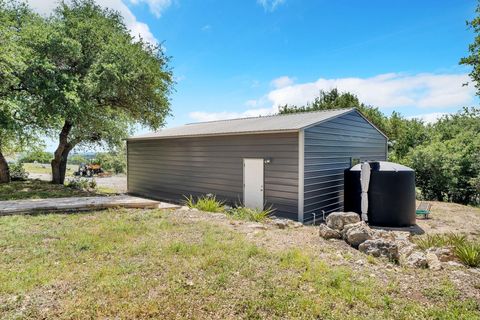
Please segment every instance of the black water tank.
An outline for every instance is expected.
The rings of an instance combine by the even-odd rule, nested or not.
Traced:
[[[368,194],[368,223],[375,226],[396,227],[402,227],[411,226],[416,223],[415,202],[415,174],[414,170],[405,166],[395,163],[379,161],[381,162],[369,162],[371,167],[371,173]],[[361,163],[344,171],[344,209],[346,212],[351,211],[361,214],[361,185],[360,181]]]

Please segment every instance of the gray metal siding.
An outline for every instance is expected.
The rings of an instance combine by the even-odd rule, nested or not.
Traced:
[[[280,133],[276,134],[266,134],[223,136],[188,138],[128,141],[128,192],[162,200],[178,201],[182,200],[184,195],[201,195],[209,193],[215,194],[218,198],[233,204],[241,202],[243,198],[243,158],[272,158],[271,164],[265,164],[264,171],[264,182],[265,201],[276,210],[276,215],[297,219],[298,202],[298,133]]]
[[[350,167],[352,158],[357,158],[361,160],[386,160],[387,152],[387,139],[357,112],[357,110],[349,113],[305,129],[304,147],[305,151],[304,158],[304,220],[308,221],[313,217],[312,212],[320,214],[322,209],[328,212],[343,210],[343,173],[345,169]]]

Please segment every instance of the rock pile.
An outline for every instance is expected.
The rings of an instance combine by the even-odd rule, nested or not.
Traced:
[[[388,258],[390,260],[394,261],[398,261],[400,257],[398,247],[393,241],[382,239],[377,239],[367,240],[360,244],[358,250],[364,253],[371,255],[375,257],[379,257],[383,256]]]
[[[319,233],[322,238],[327,239],[343,239],[353,247],[366,254],[376,257],[385,257],[392,261],[399,263],[406,266],[417,268],[429,268],[433,270],[440,270],[443,263],[449,264],[454,258],[453,251],[449,248],[434,248],[430,249],[426,252],[420,251],[416,244],[411,242],[411,237],[410,232],[377,230],[370,228],[365,222],[360,221],[360,217],[357,213],[351,212],[334,212],[327,216],[326,220],[326,224],[321,224],[319,228]]]

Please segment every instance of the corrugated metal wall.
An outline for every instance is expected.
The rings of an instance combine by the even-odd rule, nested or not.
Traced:
[[[357,158],[361,160],[386,160],[387,152],[387,139],[368,123],[356,110],[347,114],[309,128],[305,129],[304,153],[304,221],[307,221],[313,217],[312,212],[320,213],[322,209],[327,212],[339,211],[343,210],[343,171],[351,166],[351,158]]]
[[[265,177],[265,199],[267,203],[277,209],[276,215],[297,219],[298,201],[298,133],[279,133],[271,134],[239,135],[189,138],[128,141],[128,188],[131,193],[164,200],[178,201],[182,199],[184,195],[200,195],[210,193],[216,194],[218,198],[233,203],[237,203],[243,200],[243,158],[271,158],[273,162],[265,165],[264,173]]]

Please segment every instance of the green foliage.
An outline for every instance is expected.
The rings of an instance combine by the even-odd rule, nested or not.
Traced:
[[[208,194],[206,195],[200,196],[195,199],[192,195],[188,196],[184,196],[185,200],[185,205],[191,208],[195,208],[201,211],[212,212],[224,212],[224,202],[217,200],[215,195]]]
[[[68,157],[68,163],[74,165],[79,165],[83,163],[87,163],[89,161],[86,158],[81,155],[77,154],[73,155]]]
[[[44,124],[43,119],[30,109],[37,101],[28,95],[22,84],[23,75],[32,59],[31,48],[23,45],[23,41],[33,28],[37,27],[41,19],[24,4],[14,1],[8,1],[0,0],[0,125],[0,155],[21,151],[28,143],[32,144],[36,137],[36,129]],[[0,169],[0,182],[6,182],[10,180],[8,174],[8,164],[2,162]]]
[[[480,244],[477,244],[469,242],[465,242],[455,247],[455,255],[459,258],[461,262],[467,266],[475,268],[480,267]]]
[[[49,152],[39,150],[35,150],[28,153],[22,157],[19,161],[22,163],[33,163],[35,162],[45,164],[50,163],[50,162],[53,158],[53,154]]]
[[[479,38],[480,30],[480,4],[477,4],[476,11],[476,17],[470,21],[467,22],[468,27],[470,27],[476,35],[474,42],[470,44],[468,48],[470,55],[461,59],[460,64],[472,66],[472,70],[469,74],[474,83],[477,90],[477,95],[480,95],[480,62],[478,57],[480,56],[480,36]],[[465,85],[469,85],[468,83]]]
[[[101,165],[104,170],[118,174],[125,173],[127,168],[127,163],[126,152],[125,148],[120,148],[109,152],[97,153],[96,158],[91,163],[96,163]]]
[[[453,115],[446,116],[430,127],[429,140],[417,147],[406,156],[405,163],[416,169],[416,176],[417,186],[421,189],[423,197],[428,200],[450,201],[465,204],[480,204],[480,192],[479,185],[480,167],[479,163],[480,157],[480,109],[470,108]]]
[[[270,208],[262,210],[254,209],[249,208],[240,206],[241,207],[238,207],[232,208],[226,211],[226,213],[234,218],[243,220],[259,222],[262,222],[268,219],[271,214],[272,214],[273,210]]]
[[[75,177],[67,183],[67,187],[78,190],[89,191],[95,191],[97,187],[97,183],[96,183],[95,179],[90,179],[79,177]]]
[[[421,120],[415,119],[406,119],[397,112],[392,112],[392,115],[388,119],[388,129],[386,133],[389,138],[390,145],[389,156],[389,160],[396,162],[403,162],[408,153],[415,148],[428,140],[428,128]]]
[[[165,55],[161,45],[148,43],[141,39],[135,39],[127,28],[121,14],[96,4],[94,0],[75,0],[60,3],[50,18],[39,18],[39,23],[31,27],[20,39],[18,43],[12,40],[14,44],[26,48],[34,59],[30,59],[23,69],[15,69],[20,71],[20,84],[31,103],[29,107],[29,113],[47,120],[49,131],[56,136],[61,132],[58,146],[53,164],[53,176],[55,183],[63,183],[64,170],[63,165],[67,160],[69,152],[76,146],[95,145],[118,146],[136,124],[156,129],[162,126],[170,108],[169,95],[172,89],[173,79],[172,73],[168,65],[169,58]]]
[[[9,166],[11,179],[13,181],[23,181],[27,179],[28,178],[28,174],[25,170],[23,166],[23,163],[19,162],[15,163],[11,163]]]

